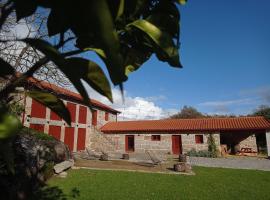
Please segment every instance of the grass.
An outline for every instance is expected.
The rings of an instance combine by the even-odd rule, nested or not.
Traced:
[[[109,171],[89,170],[85,169],[73,170],[68,172],[68,177],[64,179],[58,178],[51,179],[48,184],[53,187],[58,187],[62,190],[64,194],[68,194],[73,190],[77,191],[80,194],[75,199],[91,200],[93,199],[102,200],[106,199],[117,200],[127,199],[132,200],[146,199],[151,200],[175,200],[214,199],[223,200],[242,199],[247,200],[266,199],[270,199],[269,193],[270,185],[270,172],[250,170],[226,169],[216,168],[194,167],[195,175],[196,176],[158,174],[131,172]]]

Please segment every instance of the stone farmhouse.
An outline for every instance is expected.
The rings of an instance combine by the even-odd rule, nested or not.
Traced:
[[[268,146],[268,152],[270,152],[270,122],[263,117],[238,117],[234,118],[212,118],[190,119],[178,119],[156,120],[134,121],[108,122],[100,129],[105,135],[110,136],[112,140],[118,140],[117,145],[114,146],[114,151],[125,152],[136,152],[141,153],[147,150],[157,151],[163,153],[181,154],[189,152],[193,149],[199,151],[208,150],[208,143],[209,135],[212,135],[219,150],[221,152],[221,148],[225,146],[228,152],[233,154],[242,150],[251,155],[257,154],[257,152],[263,150],[260,148]]]
[[[229,152],[233,154],[242,149],[250,153],[261,152],[264,147],[270,157],[270,122],[266,119],[262,117],[211,118],[197,119],[179,119],[157,120],[131,121],[117,121],[117,116],[120,112],[100,102],[93,99],[90,100],[94,110],[93,112],[82,103],[82,99],[80,95],[76,93],[47,82],[37,80],[32,78],[21,92],[20,97],[25,110],[22,116],[22,121],[25,126],[47,133],[62,141],[69,146],[70,150],[74,152],[84,150],[87,148],[96,151],[119,153],[143,153],[148,150],[155,151],[164,154],[177,154],[186,153],[194,148],[196,151],[203,150],[207,150],[209,136],[211,133],[220,152],[225,145]],[[36,89],[48,91],[58,96],[63,100],[71,114],[72,124],[69,126],[53,112],[29,97],[24,95],[24,91],[31,87]]]

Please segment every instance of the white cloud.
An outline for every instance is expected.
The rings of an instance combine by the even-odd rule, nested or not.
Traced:
[[[260,103],[265,104],[270,104],[270,86],[266,86],[262,87],[259,87],[254,89],[244,90],[240,92],[240,95],[245,96],[254,96],[261,99],[262,102]]]
[[[114,102],[113,104],[110,102],[104,97],[100,95],[95,91],[87,86],[86,87],[91,99],[92,98],[97,100],[107,105],[108,105],[121,112],[118,119],[121,120],[133,120],[160,119],[169,117],[171,115],[176,113],[178,111],[175,109],[164,109],[161,107],[155,104],[155,101],[165,100],[166,98],[167,97],[161,95],[154,97],[130,97],[126,91],[124,93],[124,102],[123,102],[121,93],[119,89],[115,88],[112,89],[113,96]]]
[[[204,102],[197,105],[202,106],[222,106],[237,105],[241,105],[245,104],[246,105],[253,104],[256,99],[252,98],[245,98],[243,99],[228,100],[224,101],[212,101]]]

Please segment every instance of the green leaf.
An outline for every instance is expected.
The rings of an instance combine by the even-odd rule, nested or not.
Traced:
[[[81,79],[82,79],[87,82],[90,86],[102,95],[106,97],[112,102],[112,97],[111,88],[108,80],[102,69],[96,63],[86,59],[82,58],[74,57],[75,58],[70,58],[66,59],[66,65],[62,70],[63,72],[73,79],[77,81]]]
[[[6,139],[11,137],[18,133],[18,132],[22,126],[20,119],[19,120],[17,116],[7,113],[1,113],[0,120],[0,139]]]
[[[176,48],[171,35],[166,32],[162,31],[156,26],[149,22],[145,20],[136,20],[136,21],[127,25],[129,29],[129,27],[135,28],[141,31],[147,35],[154,42],[156,49],[155,47],[155,52],[160,60],[168,62],[171,66],[176,67],[182,67],[179,60],[178,48]]]
[[[15,71],[13,67],[8,63],[1,58],[0,59],[0,77],[3,77],[14,74]]]
[[[177,0],[178,3],[182,5],[185,5],[187,2],[187,0]]]
[[[2,160],[6,166],[8,171],[14,175],[15,173],[15,168],[14,161],[15,157],[13,143],[13,139],[11,138],[6,139],[1,141],[0,139],[0,157],[4,160]]]
[[[63,33],[68,30],[68,18],[64,12],[63,9],[59,9],[55,8],[50,12],[47,22],[48,33],[50,37],[51,36],[55,35],[59,33]]]
[[[69,111],[68,110],[64,104],[62,100],[61,100],[56,96],[52,94],[47,92],[35,91],[30,91],[26,93],[29,96],[40,103],[49,108],[54,112],[60,117],[64,119],[69,125],[71,124],[71,120]]]
[[[26,17],[27,17],[31,15],[35,12],[37,8],[37,4],[36,0],[14,0],[16,12],[17,21],[18,21],[23,18]]]
[[[125,75],[125,71],[124,67],[123,58],[120,51],[120,42],[116,32],[114,24],[108,4],[106,0],[101,0],[97,1],[92,1],[91,8],[91,16],[95,19],[94,22],[95,29],[97,40],[101,41],[101,49],[103,49],[107,58],[105,59],[107,60],[106,65],[110,75],[112,82],[117,85],[127,80],[127,78]]]
[[[27,43],[31,46],[39,50],[40,51],[52,61],[57,65],[61,65],[64,64],[64,58],[57,49],[52,46],[51,44],[44,40],[40,39],[27,38],[23,40],[23,41]]]
[[[119,5],[118,11],[116,16],[116,20],[117,20],[121,17],[124,12],[124,10],[125,0],[120,0]]]

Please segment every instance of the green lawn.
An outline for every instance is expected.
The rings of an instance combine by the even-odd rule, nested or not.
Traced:
[[[49,185],[52,187],[58,187],[62,190],[64,194],[69,195],[71,191],[80,194],[74,199],[92,199],[101,200],[105,199],[120,200],[142,200],[151,199],[156,200],[161,199],[165,200],[202,199],[216,199],[221,200],[225,199],[232,200],[236,199],[253,200],[260,199],[258,200],[270,199],[270,172],[257,171],[251,170],[222,169],[218,168],[214,168],[194,167],[195,176],[157,174],[132,172],[100,171],[82,169],[78,170],[73,170],[68,172],[68,177],[64,179],[58,178],[54,178],[49,181]]]

